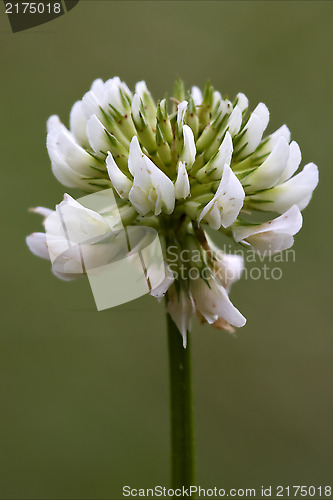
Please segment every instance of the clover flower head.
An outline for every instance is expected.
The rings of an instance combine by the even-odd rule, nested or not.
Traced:
[[[47,147],[54,175],[66,187],[79,188],[89,193],[113,188],[124,226],[151,226],[157,230],[164,248],[167,274],[163,284],[150,292],[158,299],[167,294],[167,308],[183,337],[184,344],[194,316],[198,315],[202,321],[227,330],[245,325],[245,319],[231,302],[228,295],[231,284],[240,277],[243,267],[242,257],[220,254],[205,231],[209,227],[260,253],[281,251],[290,247],[302,225],[301,211],[307,206],[318,181],[318,168],[311,162],[296,174],[302,159],[300,149],[295,141],[291,141],[289,128],[284,124],[276,132],[263,136],[270,120],[266,104],[260,103],[250,112],[247,96],[239,92],[233,101],[224,97],[208,82],[203,92],[195,86],[187,92],[182,81],[176,80],[172,97],[155,102],[144,81],[137,82],[134,93],[117,76],[104,82],[100,79],[94,81],[89,91],[71,109],[68,130],[56,115],[48,119]],[[66,202],[73,207],[73,224],[82,227],[92,237],[96,228],[105,225],[104,215],[87,209],[66,195]],[[199,258],[187,264],[200,271],[200,278],[182,277],[176,265],[171,274],[168,247],[175,247],[179,254],[185,250],[198,252]],[[35,233],[28,238],[29,248],[38,255],[47,258],[52,246],[61,244],[59,227],[51,230],[54,237],[47,240],[44,233]],[[62,278],[74,277],[85,272],[78,268],[75,256],[67,255],[67,264],[55,273]],[[268,220],[261,222],[254,220],[257,212],[268,213]],[[37,212],[46,217],[51,213],[38,207]],[[276,212],[277,218],[269,220],[270,212]],[[90,254],[96,257],[93,241]]]

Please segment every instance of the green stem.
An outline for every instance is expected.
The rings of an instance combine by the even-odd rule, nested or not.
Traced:
[[[171,488],[176,489],[184,487],[187,488],[195,484],[194,471],[194,451],[193,428],[193,410],[192,391],[191,370],[190,347],[190,338],[187,339],[187,348],[183,347],[182,337],[171,317],[167,314],[168,339],[169,349],[170,396],[171,432]]]

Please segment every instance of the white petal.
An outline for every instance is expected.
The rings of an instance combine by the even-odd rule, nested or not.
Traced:
[[[240,255],[227,254],[220,252],[217,254],[218,262],[218,266],[215,268],[214,266],[214,273],[216,277],[226,289],[228,291],[229,291],[233,283],[239,280],[244,269],[244,258]]]
[[[207,217],[208,213],[214,208],[218,207],[220,212],[221,220],[221,224],[224,228],[230,226],[236,219],[243,204],[245,194],[242,186],[235,174],[227,164],[225,164],[221,181],[213,199],[203,209],[199,217],[199,221]],[[219,229],[216,227],[211,226],[215,229]]]
[[[214,91],[213,95],[212,104],[212,109],[214,110],[217,105],[220,104],[221,106],[222,101],[223,101],[221,93],[217,91]]]
[[[69,195],[65,194],[62,202],[56,206],[56,212],[59,216],[62,225],[66,231],[66,238],[73,244],[92,242],[93,240],[97,240],[111,232],[110,227],[102,216],[96,212],[83,206]],[[45,220],[45,227],[49,235],[49,227],[48,222],[52,215]]]
[[[155,211],[155,216],[159,213],[163,205],[167,214],[173,211],[175,203],[175,191],[174,186],[170,178],[165,175],[147,156],[142,153],[137,137],[135,135],[131,141],[128,166],[134,178],[133,186],[129,194],[129,199],[140,214],[145,215],[149,210]],[[153,197],[152,189],[155,193],[155,197]],[[149,203],[150,210],[147,209]],[[146,200],[143,199],[145,194]],[[140,187],[140,191],[136,190]]]
[[[65,237],[57,236],[50,234],[46,231],[46,239],[47,245],[49,252],[49,258],[53,264],[57,261],[58,268],[61,264],[63,270],[64,263],[69,257],[68,253],[71,249],[69,243],[68,239]],[[71,259],[74,253],[78,259],[79,246],[77,244],[71,251]],[[81,273],[83,272],[81,268]]]
[[[226,164],[230,165],[233,149],[233,145],[231,136],[229,132],[227,131],[223,140],[216,155],[203,167],[197,172],[196,177],[201,181],[220,180],[222,176],[224,165]],[[211,172],[211,174],[208,173]],[[209,174],[209,176],[206,175]]]
[[[152,187],[151,180],[147,168],[144,155],[141,150],[137,136],[134,136],[131,141],[129,153],[128,166],[130,172],[134,178],[133,186],[129,193],[129,199],[132,204],[141,215],[145,215],[154,208],[148,198],[149,191]]]
[[[130,201],[139,214],[143,216],[150,212],[153,208],[147,195],[147,192],[143,190],[141,188],[134,184],[129,193],[128,197]]]
[[[177,125],[179,130],[181,131],[185,121],[185,114],[187,109],[188,103],[187,101],[183,101],[178,104],[177,113]]]
[[[105,93],[106,107],[110,105],[117,109],[120,113],[125,114],[126,110],[121,98],[120,89],[121,83],[119,77],[114,78],[109,80],[105,82],[105,90],[104,88]]]
[[[228,129],[229,133],[233,136],[235,135],[239,132],[242,122],[242,112],[241,108],[237,105],[236,105],[231,114],[228,121]]]
[[[248,107],[248,98],[242,93],[238,93],[237,96],[237,105],[241,110],[242,112],[246,110]]]
[[[65,132],[67,129],[61,122],[58,116],[52,115],[47,121],[47,145],[48,151],[51,161],[62,161],[64,156],[60,155],[59,149],[57,143],[59,133],[64,130]]]
[[[72,274],[81,274],[85,272],[85,269],[90,269],[110,262],[110,242],[104,238],[111,234],[109,226],[104,218],[99,214],[85,207],[65,193],[64,200],[46,218],[44,222],[46,233],[38,233],[31,235],[27,238],[27,243],[32,252],[39,256],[52,261],[55,274],[59,273]],[[99,242],[102,240],[108,242],[105,244],[93,245],[92,243]],[[36,210],[46,215],[45,210]]]
[[[186,169],[185,163],[183,162],[179,162],[178,166],[178,170],[177,177],[175,184],[175,195],[176,199],[185,199],[190,193],[190,187],[188,175]]]
[[[66,236],[63,225],[58,213],[54,210],[44,219],[43,224],[45,228],[46,232],[47,238],[50,236],[55,237],[58,239],[62,239],[66,240]]]
[[[192,130],[188,125],[183,125],[183,133],[184,145],[180,155],[180,160],[185,163],[187,170],[190,170],[195,160],[196,154],[196,150],[194,136]]]
[[[54,213],[54,211],[45,207],[36,207],[29,210],[30,211],[37,214],[41,215],[45,218],[49,216],[50,214]]]
[[[269,140],[273,143],[274,147],[280,137],[284,137],[287,142],[290,143],[291,134],[289,129],[285,124],[283,125],[273,133],[270,135],[270,139]]]
[[[223,227],[227,227],[232,224],[237,217],[243,203],[245,195],[242,185],[228,164],[226,164],[224,168],[222,179],[216,194],[219,206],[223,209],[221,215]]]
[[[301,229],[302,223],[302,216],[298,207],[295,205],[286,212],[280,216],[270,221],[263,223],[259,225],[245,225],[247,226],[236,225],[232,228],[234,236],[234,240],[238,242],[245,239],[254,234],[259,234],[264,232],[271,231],[293,235],[297,233]]]
[[[222,115],[226,115],[225,114],[229,115],[232,113],[233,109],[233,107],[231,101],[228,99],[224,99],[226,100],[222,100],[221,103],[219,110],[220,111],[222,112]]]
[[[233,145],[231,136],[229,132],[227,131],[221,145],[220,146],[218,152],[219,161],[222,162],[224,167],[225,164],[230,165],[233,149]],[[222,173],[223,168],[219,172]]]
[[[105,153],[110,149],[110,145],[107,139],[107,136],[105,132],[105,128],[98,118],[94,114],[87,120],[86,130],[86,134],[90,145],[93,150],[96,154]]]
[[[31,252],[35,255],[41,258],[48,260],[50,260],[50,256],[47,244],[46,238],[46,234],[44,233],[39,233],[37,232],[30,235],[26,238],[26,242]]]
[[[66,164],[55,161],[52,161],[51,164],[53,173],[60,183],[68,187],[78,187],[83,189],[87,189],[87,183],[83,182],[81,177],[78,173],[71,170]]]
[[[239,151],[243,147],[241,154],[242,159],[243,158],[255,151],[259,144],[262,138],[263,130],[263,125],[262,121],[260,117],[253,113],[252,113],[245,127],[246,131],[244,135],[238,143],[237,148]]]
[[[79,277],[82,274],[67,274],[59,272],[52,268],[52,271],[55,276],[60,279],[64,281],[71,281]]]
[[[255,109],[254,109],[253,113],[261,118],[262,121],[263,131],[266,129],[269,122],[269,118],[270,116],[269,111],[267,107],[264,103],[259,103]]]
[[[181,334],[183,338],[183,345],[185,349],[187,341],[187,334],[191,329],[192,318],[193,318],[195,312],[194,303],[193,299],[191,295],[187,295],[185,291],[181,288],[178,294],[174,285],[169,289],[168,296],[167,311],[170,315],[177,327]]]
[[[192,280],[190,288],[192,293],[196,308],[204,317],[208,323],[213,324],[218,318],[222,318],[235,327],[242,327],[246,323],[246,319],[242,315],[232,304],[225,289],[212,278],[209,282],[209,287],[202,279]]]
[[[202,93],[199,87],[195,86],[193,86],[191,90],[191,95],[193,99],[195,106],[199,106],[202,104],[203,98]]]
[[[91,115],[95,115],[101,120],[103,120],[103,114],[100,108],[103,107],[103,103],[99,101],[94,92],[90,90],[90,91],[86,92],[83,97],[82,100],[82,110],[86,117],[86,119],[89,119]]]
[[[174,209],[175,203],[175,190],[174,185],[170,178],[165,174],[146,156],[145,157],[146,166],[149,174],[152,185],[160,196],[163,202],[164,207],[164,211],[168,214],[172,213]]]
[[[274,148],[281,137],[283,137],[288,143],[289,145],[291,135],[290,131],[286,125],[282,125],[282,126],[269,136],[268,140],[260,149],[260,155],[262,155],[269,154]]]
[[[91,91],[102,104],[105,98],[105,84],[103,80],[99,78],[95,80],[94,81],[91,86]]]
[[[66,248],[60,246],[56,249],[57,242],[53,242],[49,237],[47,239],[50,250],[50,255],[53,251],[56,259],[52,259],[52,271],[56,276],[67,280],[72,279],[67,277],[67,275],[81,275],[85,273],[84,268],[85,262],[82,255],[80,251],[81,249],[79,245],[74,246],[66,249]],[[65,239],[59,242],[64,243]]]
[[[145,167],[144,154],[142,153],[139,142],[137,136],[133,136],[132,140],[131,141],[129,150],[128,167],[130,173],[134,176],[135,171],[146,168]],[[135,97],[134,95],[133,102]]]
[[[311,193],[303,198],[302,199],[297,205],[301,211],[305,208],[307,207],[311,200],[312,196],[312,191]]]
[[[289,155],[286,167],[283,172],[278,182],[280,184],[284,182],[290,178],[297,170],[300,164],[302,157],[299,145],[294,141],[289,145]]]
[[[172,272],[168,266],[165,266],[165,277],[161,283],[150,291],[150,295],[151,295],[160,300],[161,299],[166,295],[166,293],[174,281],[173,273]],[[149,268],[147,272],[147,276],[150,280],[150,277],[151,269]]]
[[[135,92],[139,97],[139,98],[143,99],[144,94],[150,94],[150,93],[145,82],[146,81],[140,81],[136,83],[135,88]]]
[[[267,126],[269,121],[269,113],[268,109],[265,104],[259,103],[258,105],[252,113],[245,127],[246,131],[244,135],[241,139],[237,147],[238,150],[246,144],[244,148],[241,152],[241,157],[243,158],[254,152],[260,143],[263,133]]]
[[[109,176],[111,181],[113,185],[120,197],[124,199],[128,199],[129,192],[133,184],[131,180],[127,178],[125,174],[121,171],[116,163],[113,158],[111,153],[109,151],[106,161],[106,165]]]
[[[256,226],[239,226],[235,225],[233,229],[233,235],[236,242],[243,241],[248,243],[256,250],[260,253],[270,252],[274,253],[291,247],[294,241],[293,236],[302,228],[302,216],[298,207],[294,204],[287,212],[273,220]]]
[[[217,263],[217,268],[214,267],[213,271],[218,281],[222,281],[222,285],[229,291],[233,283],[239,280],[244,269],[244,259],[242,255],[234,254],[228,254],[222,251],[213,241],[205,231],[205,236],[207,240],[209,247],[210,251],[213,252],[213,256]]]
[[[141,119],[140,117],[141,101],[138,95],[139,94],[135,94],[132,101],[131,107],[133,119],[136,124],[140,123]]]
[[[57,142],[57,146],[61,155],[62,155],[64,160],[70,168],[78,173],[83,176],[91,177],[93,171],[90,166],[91,165],[97,162],[82,148],[76,143],[73,136],[66,130],[61,130],[58,135]]]
[[[83,107],[82,101],[77,101],[73,106],[70,113],[70,130],[71,132],[79,143],[84,146],[88,146],[88,141],[86,133],[86,124],[87,120],[84,112]]]
[[[133,95],[126,83],[124,81],[120,81],[120,87],[124,94],[125,94],[130,98],[128,99],[132,99]]]
[[[311,198],[312,194],[318,183],[319,177],[318,172],[318,168],[315,164],[311,163],[306,165],[301,172],[282,184],[280,184],[269,190],[260,192],[253,196],[249,196],[249,200],[254,202],[259,199],[260,203],[259,208],[262,210],[277,211],[275,212],[283,213],[295,204],[302,210],[307,206]]]
[[[280,233],[276,233],[272,231],[268,231],[260,234],[256,234],[248,237],[246,241],[254,250],[260,254],[264,255],[271,254],[285,250],[290,248],[294,243],[294,239],[292,235]]]
[[[85,189],[86,185],[82,180],[82,175],[79,173],[71,169],[67,162],[66,162],[58,144],[58,138],[61,131],[67,132],[66,127],[62,124],[57,116],[52,116],[48,119],[47,126],[48,131],[47,136],[47,148],[50,159],[51,160],[52,170],[56,178],[64,185],[70,187],[80,187]]]
[[[215,201],[212,200],[212,201],[208,203],[204,209],[202,211],[199,217],[199,221],[200,221],[204,218],[205,220],[209,225],[212,229],[217,230],[221,227],[222,223],[221,213],[220,209],[218,205]]]
[[[72,171],[76,172],[82,176],[86,175],[91,176],[92,171],[89,165],[96,163],[96,161],[82,148],[78,145],[74,137],[60,121],[57,116],[51,116],[47,122],[47,127],[48,131],[47,136],[47,147],[51,162],[58,164],[65,171],[68,166]],[[69,176],[72,176],[69,171]]]
[[[286,167],[289,155],[289,143],[281,136],[276,145],[271,153],[265,161],[254,171],[242,179],[242,183],[246,191],[257,191],[270,188],[275,185]]]
[[[214,167],[216,170],[212,173],[211,178],[213,180],[217,180],[221,179],[222,174],[223,170],[225,164],[230,165],[232,155],[233,151],[233,145],[231,136],[229,132],[227,131],[220,147],[216,156],[212,161],[210,170]]]

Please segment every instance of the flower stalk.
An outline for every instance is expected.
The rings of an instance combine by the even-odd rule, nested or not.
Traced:
[[[171,486],[173,489],[182,488],[188,488],[195,483],[194,435],[193,428],[193,402],[192,391],[191,368],[190,337],[188,336],[186,349],[184,349],[181,336],[176,325],[167,313],[168,344],[169,350],[170,403],[171,469]]]

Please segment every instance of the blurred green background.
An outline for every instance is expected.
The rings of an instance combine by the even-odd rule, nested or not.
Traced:
[[[283,280],[244,280],[236,285],[230,297],[248,319],[249,323],[234,336],[196,323],[192,334],[194,377],[198,483],[203,487],[258,488],[262,485],[327,485],[332,479],[333,440],[332,359],[333,354],[331,276],[332,145],[331,132],[333,73],[331,63],[333,41],[332,2],[310,1],[176,1],[81,1],[71,12],[49,23],[24,32],[12,34],[2,3],[0,7],[1,96],[2,282],[2,327],[0,340],[1,408],[0,445],[1,499],[120,499],[123,485],[146,487],[168,485],[169,465],[168,373],[166,331],[162,304],[147,296],[113,309],[97,313],[87,280],[66,283],[57,280],[50,271],[50,264],[31,255],[25,245],[25,235],[41,229],[40,218],[26,211],[36,205],[54,207],[65,190],[52,176],[45,145],[45,124],[49,115],[57,114],[67,123],[70,106],[81,97],[96,77],[106,79],[117,74],[132,87],[137,80],[145,79],[155,98],[171,90],[174,78],[179,74],[188,85],[203,85],[208,77],[217,88],[231,97],[241,90],[249,97],[252,107],[263,100],[271,111],[270,132],[286,122],[302,149],[304,164],[313,161],[320,166],[320,184],[309,207],[304,212],[304,226],[295,243],[296,262],[283,264]]]

